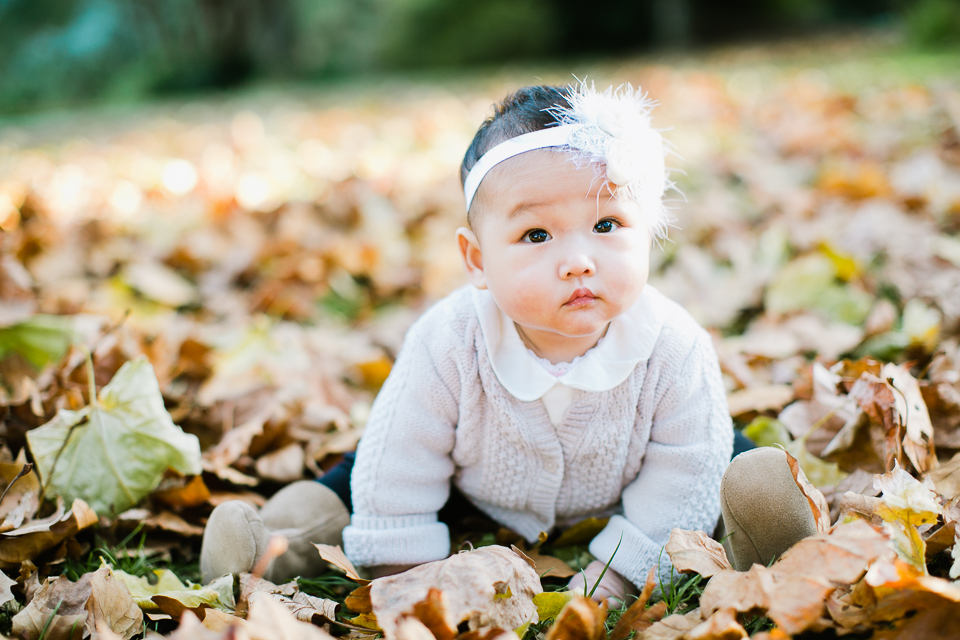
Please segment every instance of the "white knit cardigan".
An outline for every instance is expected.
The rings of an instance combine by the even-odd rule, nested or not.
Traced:
[[[529,363],[511,362],[493,352],[504,337],[488,335],[504,328],[483,319],[483,292],[465,286],[436,304],[410,328],[391,374],[374,402],[350,479],[354,514],[343,535],[347,556],[357,565],[412,564],[441,559],[450,553],[449,530],[436,516],[449,497],[451,480],[481,511],[533,542],[541,532],[591,516],[611,516],[608,525],[590,542],[589,551],[604,563],[612,557],[611,568],[636,584],[642,584],[650,567],[660,562],[660,572],[669,574],[670,560],[661,552],[672,528],[712,531],[719,516],[719,485],[731,455],[733,435],[717,359],[709,336],[683,309],[648,285],[636,306],[613,321],[604,341],[579,363],[580,383],[558,379],[573,387],[571,403],[556,427],[537,397],[520,400],[506,389],[498,374],[515,388],[522,377],[551,376],[528,355]],[[591,370],[613,387],[597,392],[582,375]],[[557,379],[540,384],[539,396]],[[623,341],[635,335],[630,348],[623,350]]]

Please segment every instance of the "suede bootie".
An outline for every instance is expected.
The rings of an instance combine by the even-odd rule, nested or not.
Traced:
[[[263,577],[272,582],[281,583],[298,576],[313,576],[321,573],[325,565],[313,544],[342,545],[342,530],[349,524],[350,514],[341,500],[330,488],[311,479],[290,484],[272,497],[259,512],[244,502],[237,500],[224,503],[213,510],[206,526],[201,546],[200,567],[204,584],[225,574],[251,571],[266,551],[271,535],[282,535],[288,540],[288,550],[268,565]]]
[[[745,572],[755,563],[767,566],[799,540],[816,533],[816,524],[807,500],[793,479],[784,451],[771,447],[760,447],[742,453],[732,460],[722,479],[721,488],[721,508],[724,531],[723,545],[734,568]]]

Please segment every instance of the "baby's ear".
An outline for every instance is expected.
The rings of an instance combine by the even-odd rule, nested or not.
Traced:
[[[482,255],[478,239],[473,231],[466,227],[462,227],[457,230],[457,241],[461,256],[469,281],[479,289],[487,289],[483,266]]]

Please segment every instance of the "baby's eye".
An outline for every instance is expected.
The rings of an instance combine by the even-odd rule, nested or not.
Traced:
[[[616,226],[619,226],[617,222],[611,219],[606,219],[598,221],[594,227],[594,231],[598,233],[609,233],[613,231]]]
[[[540,243],[545,242],[550,239],[550,234],[542,229],[534,229],[527,232],[523,237],[523,241],[533,243]]]

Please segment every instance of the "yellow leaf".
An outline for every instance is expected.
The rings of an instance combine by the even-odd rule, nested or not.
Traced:
[[[373,630],[380,631],[375,614],[373,613],[363,613],[353,618],[348,620],[351,624]]]
[[[533,597],[533,603],[537,608],[538,618],[540,622],[556,618],[568,602],[576,595],[568,590],[563,592],[543,592],[538,594]]]

